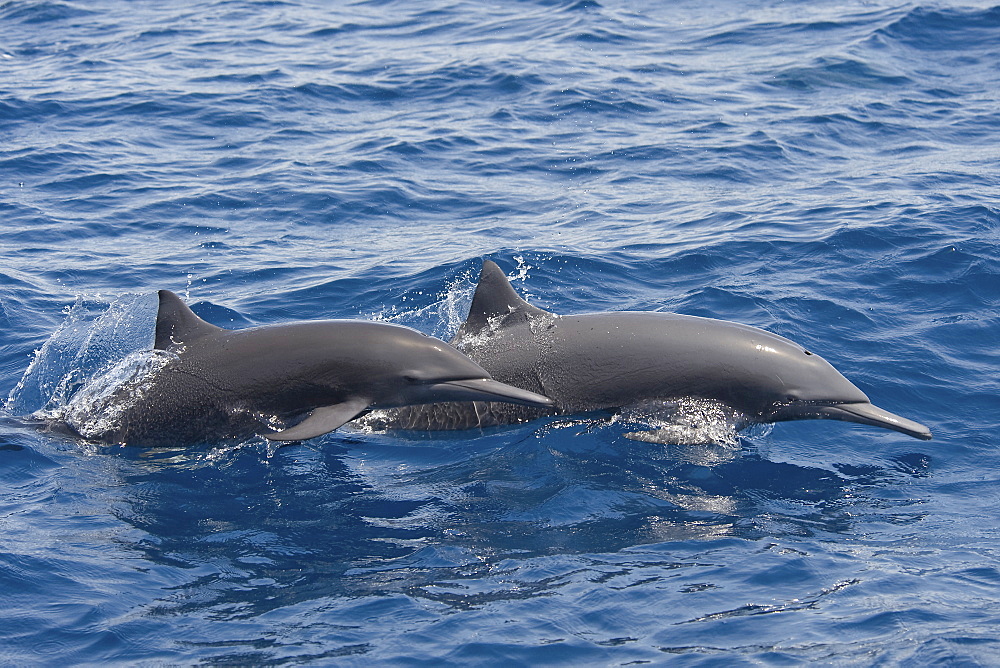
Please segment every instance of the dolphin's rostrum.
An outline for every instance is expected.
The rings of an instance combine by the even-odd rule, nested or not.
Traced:
[[[162,289],[159,299],[154,348],[169,356],[168,361],[143,382],[141,389],[122,388],[113,400],[124,408],[103,432],[88,431],[86,437],[104,442],[153,446],[179,445],[248,438],[256,433],[277,441],[305,440],[330,432],[375,407],[395,407],[426,402],[462,402],[469,401],[512,402],[536,407],[552,405],[546,397],[492,380],[488,373],[446,343],[406,327],[377,322],[350,320],[311,321],[226,331],[199,318],[176,294]]]
[[[449,404],[411,407],[389,412],[380,426],[408,429],[452,429],[513,423],[547,415],[627,408],[655,400],[708,400],[729,408],[740,425],[804,419],[829,418],[890,429],[924,440],[932,438],[927,427],[874,406],[865,394],[821,357],[782,337],[751,326],[707,318],[659,312],[614,312],[559,316],[530,305],[516,293],[500,268],[493,261],[485,261],[468,317],[451,342],[500,381],[547,396],[555,400],[555,407],[544,409],[488,404]]]

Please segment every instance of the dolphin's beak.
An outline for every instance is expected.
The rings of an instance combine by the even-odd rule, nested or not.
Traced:
[[[866,402],[834,404],[822,406],[816,406],[812,409],[817,417],[834,419],[864,424],[897,431],[922,440],[930,440],[933,436],[927,427],[919,423],[897,415]]]
[[[544,408],[554,406],[554,401],[545,396],[532,392],[524,390],[490,379],[462,379],[441,382],[430,384],[427,388],[436,401],[488,401],[512,403]]]

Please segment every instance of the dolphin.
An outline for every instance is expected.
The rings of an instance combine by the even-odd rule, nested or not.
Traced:
[[[167,446],[250,438],[254,433],[275,441],[298,441],[324,435],[374,408],[395,407],[424,402],[507,401],[541,408],[553,404],[547,397],[497,382],[484,370],[448,344],[410,328],[397,325],[355,320],[308,321],[238,330],[220,329],[197,316],[175,293],[159,290],[154,349],[166,361],[139,382],[120,385],[112,398],[112,419],[94,420],[84,430],[71,423],[69,428],[91,440],[128,445]]]
[[[532,306],[519,296],[497,264],[485,261],[468,316],[451,343],[502,382],[553,398],[555,405],[545,408],[484,403],[417,406],[391,411],[372,425],[392,429],[455,429],[515,423],[543,416],[605,410],[617,411],[646,404],[706,400],[724,407],[737,426],[805,419],[833,419],[890,429],[925,441],[933,437],[927,427],[874,406],[866,395],[820,356],[787,339],[754,327],[716,319],[659,312],[611,312],[560,316]],[[675,442],[676,428],[660,430],[665,442]],[[628,435],[639,440],[660,440],[648,432]]]

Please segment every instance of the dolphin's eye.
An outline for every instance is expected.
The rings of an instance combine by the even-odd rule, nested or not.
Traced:
[[[804,354],[808,356],[812,356],[814,354],[808,350],[804,350]]]
[[[405,375],[404,374],[403,379],[405,382],[413,384],[419,382],[419,379],[412,375]]]

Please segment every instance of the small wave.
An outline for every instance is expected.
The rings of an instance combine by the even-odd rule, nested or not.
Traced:
[[[847,58],[835,58],[821,57],[807,65],[787,68],[777,73],[770,82],[773,86],[802,90],[815,90],[829,88],[837,88],[882,89],[892,87],[901,87],[913,82],[908,77],[881,69],[870,63]]]
[[[79,8],[69,3],[57,2],[40,2],[36,3],[5,3],[0,8],[0,17],[6,21],[17,22],[27,25],[34,25],[58,22],[70,19],[78,19],[91,16],[91,11]]]
[[[958,49],[965,55],[976,47],[996,44],[996,31],[1000,24],[1000,7],[978,10],[961,8],[931,9],[924,7],[915,7],[904,16],[876,32],[892,40],[923,51],[941,51]]]

